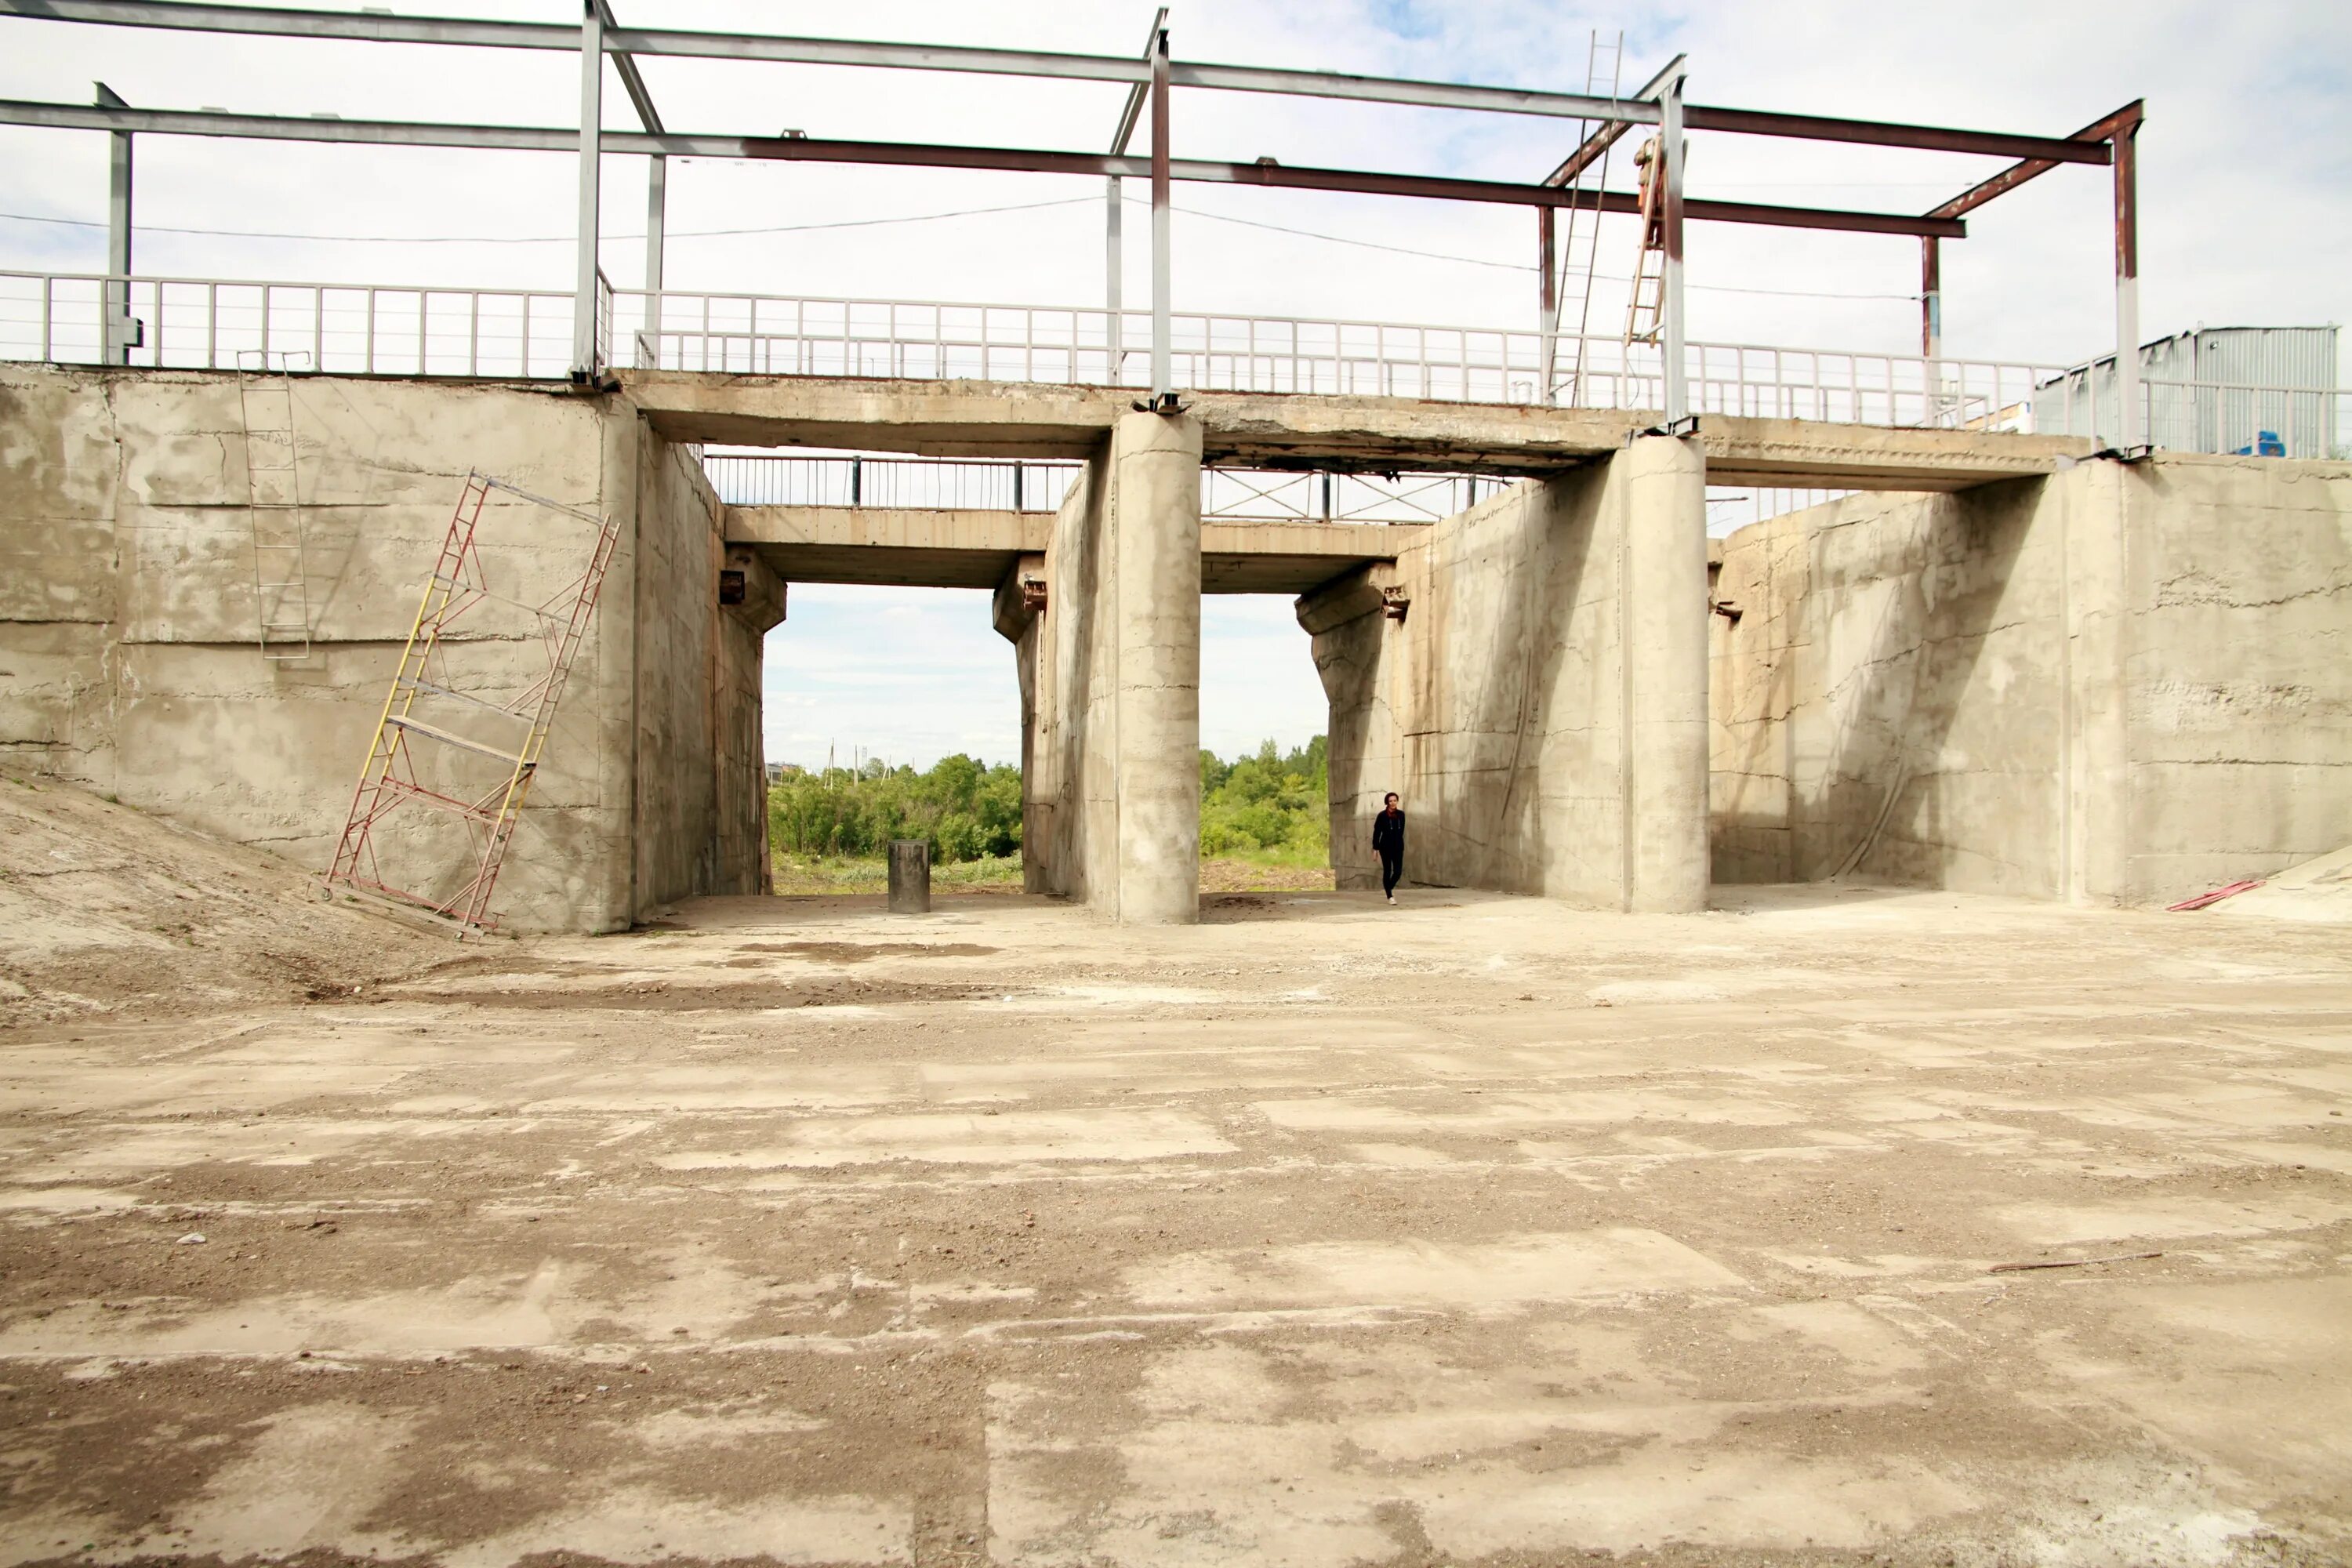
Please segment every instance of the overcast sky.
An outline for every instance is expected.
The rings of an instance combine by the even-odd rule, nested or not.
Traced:
[[[1623,37],[1626,86],[1686,51],[1692,101],[2063,134],[2141,97],[2142,322],[2147,337],[2196,326],[2338,321],[2352,241],[2352,6],[2340,0],[1933,6],[1822,0],[1615,6],[1517,0],[1176,0],[1169,25],[1177,58],[1582,90],[1591,32]],[[569,288],[575,176],[568,156],[143,138],[139,148],[138,270],[180,276]],[[1050,176],[686,161],[670,171],[668,287],[791,294],[1051,303],[1097,302],[1103,291],[1100,184]],[[1269,314],[1518,326],[1533,317],[1532,216],[1517,209],[1179,184],[1173,252],[1176,305]],[[577,68],[563,56],[173,35],[0,19],[0,97],[83,102],[98,78],[140,106],[560,125],[577,113]],[[947,750],[1018,754],[1011,662],[978,595],[802,588],[770,648],[770,755],[818,762],[827,742],[924,762]],[[642,68],[672,130],[1095,148],[1107,141],[1125,89],[1108,85],[654,58]],[[1944,251],[1948,353],[2063,363],[2107,350],[2113,332],[2106,173],[2069,167],[2001,199]],[[1688,241],[1694,337],[1916,353],[1918,247],[1907,239],[1695,226]],[[1177,153],[1530,181],[1559,161],[1574,128],[1546,121],[1192,90],[1175,100]],[[1130,0],[1034,0],[998,5],[870,0],[856,8],[733,0],[614,0],[624,23],[1125,53],[1139,51],[1154,7]],[[1695,134],[1690,194],[1780,203],[1922,211],[1999,166],[1979,158]],[[1286,601],[1211,600],[1204,652],[1203,742],[1228,752],[1270,734],[1290,744],[1322,728],[1321,695]],[[63,271],[103,266],[105,138],[0,127],[0,267]],[[613,156],[604,165],[605,271],[630,287],[642,268],[644,160]],[[1593,320],[1613,335],[1634,242],[1629,219],[1601,233]],[[566,0],[404,0],[394,9],[568,22]],[[1140,213],[1129,223],[1129,302],[1148,292]],[[617,82],[608,78],[606,124],[634,124]]]

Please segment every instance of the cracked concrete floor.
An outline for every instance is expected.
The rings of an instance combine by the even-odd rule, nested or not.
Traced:
[[[1121,1563],[2322,1563],[2352,1551],[2352,947],[2342,929],[2066,910],[1933,893],[1727,889],[1717,912],[1683,919],[1590,915],[1532,900],[1421,891],[1392,911],[1360,895],[1217,899],[1197,930],[1120,932],[1043,900],[966,899],[919,921],[845,901],[711,900],[634,937],[518,942],[364,999],[18,1029],[0,1040],[0,1562],[173,1560]]]

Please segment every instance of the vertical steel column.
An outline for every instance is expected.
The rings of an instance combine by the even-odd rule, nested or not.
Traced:
[[[647,294],[644,334],[651,339],[657,363],[662,329],[666,221],[667,158],[660,155],[649,158],[647,195],[648,198],[645,284]]]
[[[1684,95],[1686,74],[1677,68],[1659,93],[1664,186],[1661,216],[1664,250],[1661,303],[1663,365],[1665,422],[1672,428],[1688,418],[1691,414],[1685,361],[1685,324],[1684,296]]]
[[[2137,114],[2118,127],[2113,141],[2114,163],[2117,393],[2120,407],[2116,448],[2128,454],[2145,444],[2140,382],[2136,193],[2136,137],[2141,122]]]
[[[1151,366],[1152,394],[1155,404],[1171,393],[1171,268],[1170,114],[1170,57],[1168,35],[1164,28],[1157,33],[1152,50],[1152,123],[1151,181],[1153,273]]]
[[[1107,345],[1109,351],[1108,373],[1111,383],[1116,385],[1122,375],[1126,349],[1124,337],[1123,183],[1116,174],[1106,179],[1106,268]],[[1131,85],[1108,150],[1112,156],[1125,155],[1150,89],[1149,82]],[[1158,52],[1169,9],[1164,5],[1159,7],[1147,37],[1143,58],[1149,62]]]
[[[598,239],[601,158],[601,104],[604,61],[602,15],[594,0],[582,0],[583,10],[581,44],[581,92],[577,248],[572,374],[575,379],[592,380],[597,373]]]
[[[1922,254],[1922,355],[1931,362],[1940,359],[1942,342],[1940,299],[1940,240],[1932,235],[1921,237]]]
[[[1555,209],[1548,206],[1538,208],[1539,279],[1538,297],[1539,374],[1541,380],[1536,402],[1548,406],[1552,401],[1555,375],[1556,349],[1559,310],[1555,259]]]
[[[110,280],[103,287],[102,361],[110,364],[128,364],[138,339],[130,316],[129,278],[132,264],[133,152],[131,132],[110,132],[108,257],[106,268]],[[128,108],[127,103],[103,82],[94,83],[94,102],[101,107]]]
[[[1114,354],[1117,347],[1118,316],[1123,306],[1123,268],[1122,247],[1123,229],[1122,183],[1118,176],[1109,176],[1106,182],[1106,307],[1114,318],[1112,325]]]

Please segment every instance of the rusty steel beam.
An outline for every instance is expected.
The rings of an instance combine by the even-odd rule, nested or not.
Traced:
[[[2074,138],[2055,138],[1908,124],[1691,105],[1685,110],[1688,129],[1807,140],[1884,145],[2069,163],[2107,163],[2110,156],[2105,145],[2084,142]]]
[[[1287,166],[1270,163],[1238,163],[1171,159],[1169,177],[1182,182],[1243,184],[1558,208],[1596,200],[1601,211],[1638,216],[1638,197],[1625,192],[1578,193],[1549,186],[1381,173]],[[746,138],[741,144],[742,157],[795,161],[962,168],[1149,178],[1150,159],[1056,151],[828,140]],[[1684,208],[1689,220],[1909,236],[1963,237],[1966,227],[1957,220],[1895,214],[1689,199]]]
[[[1626,121],[1610,121],[1591,135],[1540,183],[1551,186],[1565,186],[1609,149],[1630,127]],[[1685,66],[1686,57],[1679,53],[1631,96],[1636,100],[1653,100],[1666,81]]]
[[[2056,167],[2058,161],[2032,156],[1994,175],[1926,215],[1932,217],[1958,217]],[[2114,156],[2107,144],[2126,126],[2136,127],[2144,116],[2143,101],[2138,100],[2076,132],[2068,141],[2099,145],[2107,154],[2095,161],[2110,163]]]

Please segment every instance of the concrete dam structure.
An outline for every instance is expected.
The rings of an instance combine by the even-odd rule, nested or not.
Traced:
[[[760,716],[763,642],[794,580],[986,586],[1021,679],[1027,885],[1137,923],[1196,918],[1201,594],[1293,593],[1330,702],[1333,863],[1343,887],[1371,884],[1368,819],[1390,788],[1412,806],[1407,878],[1641,911],[1703,909],[1711,882],[1860,877],[2092,902],[2157,902],[2309,858],[2352,837],[2352,464],[2168,455],[2121,463],[2071,437],[1710,416],[1690,436],[1654,435],[1638,413],[1201,392],[1170,413],[1138,412],[1118,388],[638,372],[609,392],[406,377],[295,376],[315,618],[308,658],[259,657],[247,450],[232,374],[16,364],[0,368],[1,742],[10,759],[215,834],[324,867],[452,501],[470,467],[623,525],[610,580],[550,741],[499,902],[516,929],[615,930],[682,896],[760,890],[767,855]],[[723,505],[703,472],[697,444],[1080,459],[1058,512]],[[1355,469],[1444,468],[1516,481],[1462,513],[1426,525],[1203,521],[1202,464]],[[550,516],[507,502],[483,531],[499,601],[460,646],[476,691],[525,681],[536,647],[523,607],[585,548]],[[1707,480],[1848,487],[1864,493],[1708,540]]]

